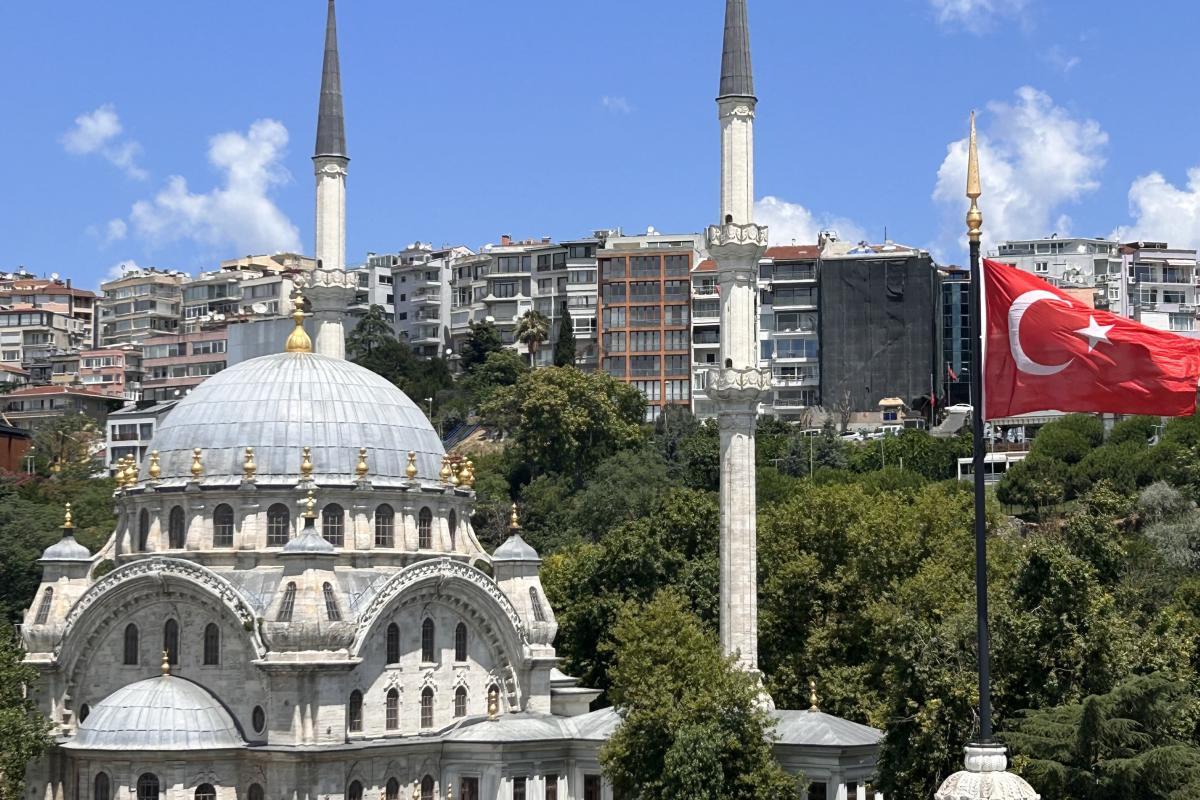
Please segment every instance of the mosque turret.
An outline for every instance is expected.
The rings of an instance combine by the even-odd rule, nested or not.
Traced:
[[[72,510],[69,502],[65,507],[61,538],[45,550],[38,562],[43,571],[42,579],[32,605],[27,611],[22,628],[24,643],[32,658],[36,658],[35,654],[52,652],[60,634],[68,612],[88,587],[88,575],[93,563],[93,557],[89,550],[75,539]]]
[[[536,550],[523,539],[516,504],[511,509],[508,539],[495,550],[492,557],[492,564],[495,581],[520,614],[528,632],[530,641],[536,644],[550,645],[553,641],[558,628],[554,613],[545,595],[540,578],[541,559]]]

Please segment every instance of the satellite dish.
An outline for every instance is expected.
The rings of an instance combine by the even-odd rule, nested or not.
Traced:
[[[225,314],[216,314],[214,318],[217,321],[223,321],[227,318]]]
[[[261,302],[257,302],[252,305],[252,311],[256,314],[262,315],[267,313],[268,309],[267,305]]]
[[[58,280],[60,277],[59,273],[55,272],[51,273],[51,279],[54,280]]]

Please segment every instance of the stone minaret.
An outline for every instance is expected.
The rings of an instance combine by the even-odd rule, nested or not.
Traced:
[[[345,347],[342,320],[354,299],[355,287],[345,272],[346,224],[346,187],[349,159],[346,147],[334,0],[329,0],[321,90],[314,162],[316,183],[315,255],[319,266],[305,292],[311,302],[317,328],[315,351],[326,356],[345,358]]]
[[[758,672],[757,628],[755,428],[758,404],[770,384],[770,373],[758,370],[757,317],[757,264],[767,248],[767,228],[753,224],[753,127],[756,103],[751,68],[746,0],[727,0],[720,93],[717,99],[721,129],[721,223],[707,230],[708,251],[716,263],[721,301],[720,367],[709,372],[707,393],[717,406],[720,431],[720,639],[725,652],[737,655],[738,663],[749,672]]]

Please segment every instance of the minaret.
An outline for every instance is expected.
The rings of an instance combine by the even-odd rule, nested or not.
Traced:
[[[727,0],[720,93],[717,99],[721,129],[721,223],[707,230],[708,251],[716,263],[721,301],[720,320],[720,366],[709,373],[707,393],[717,406],[720,432],[720,640],[725,653],[735,654],[740,667],[757,673],[757,631],[755,427],[759,402],[770,386],[770,373],[758,370],[756,302],[758,262],[767,248],[767,229],[753,223],[753,129],[756,103],[752,77],[746,0]]]
[[[311,302],[317,328],[316,353],[344,359],[345,349],[342,320],[354,298],[354,286],[345,273],[346,223],[346,184],[349,160],[347,156],[336,25],[335,0],[329,0],[314,163],[316,182],[315,255],[319,267],[306,293]]]

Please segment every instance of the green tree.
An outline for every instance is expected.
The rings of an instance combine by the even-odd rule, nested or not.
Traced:
[[[1066,495],[1066,483],[1070,474],[1069,468],[1064,462],[1048,457],[1036,458],[1032,455],[1024,461],[1012,465],[996,487],[996,498],[1006,505],[1027,507],[1037,513],[1047,508],[1062,503]]]
[[[514,386],[499,388],[479,410],[486,424],[510,433],[521,461],[526,464],[531,477],[548,472],[570,475],[576,487],[582,486],[585,476],[601,461],[619,450],[639,446],[643,440],[644,399],[641,393],[603,373],[584,373],[576,369],[551,367],[526,373]]]
[[[383,348],[396,340],[393,325],[385,318],[385,310],[380,305],[372,305],[346,337],[346,350],[348,360],[355,361],[370,356],[375,350]]]
[[[515,385],[530,369],[527,363],[513,350],[504,349],[488,353],[483,363],[477,364],[461,380],[463,387],[476,406],[486,402],[498,389]]]
[[[553,364],[560,367],[574,366],[576,358],[576,341],[573,328],[573,322],[566,303],[562,303],[558,336],[555,344]]]
[[[1200,701],[1190,683],[1159,673],[1131,678],[1110,691],[1067,704],[1027,712],[1003,738],[1020,754],[1014,766],[1035,786],[1045,800],[1181,800],[1200,796],[1200,751],[1195,737]]]
[[[617,795],[635,800],[770,800],[796,797],[798,784],[775,761],[770,743],[774,725],[765,709],[758,704],[757,682],[722,655],[713,635],[686,608],[686,602],[676,594],[662,593],[644,606],[633,605],[623,608],[614,631],[613,697],[623,722],[601,751],[602,766]]]
[[[89,477],[97,470],[94,455],[103,448],[104,436],[101,428],[94,418],[82,413],[73,413],[49,419],[35,427],[32,442],[35,472],[42,476],[54,475],[63,480],[81,480]]]
[[[454,382],[447,362],[440,357],[426,358],[416,357],[408,343],[394,339],[378,341],[369,352],[363,352],[352,359],[355,363],[380,375],[398,387],[427,413],[431,412],[425,398],[435,398],[435,416],[437,407],[448,405],[455,399]]]
[[[504,349],[500,334],[493,323],[487,320],[479,322],[472,321],[468,323],[468,334],[462,345],[460,363],[463,370],[469,372],[486,361],[489,354]]]
[[[32,698],[32,691],[38,680],[38,670],[22,662],[23,653],[15,631],[0,621],[0,741],[4,742],[0,750],[0,799],[13,800],[23,797],[25,770],[28,762],[42,755],[50,744],[50,722],[38,712]]]
[[[519,318],[514,329],[514,338],[528,348],[530,366],[535,366],[537,353],[541,345],[549,338],[550,326],[550,320],[541,312],[531,309]]]

